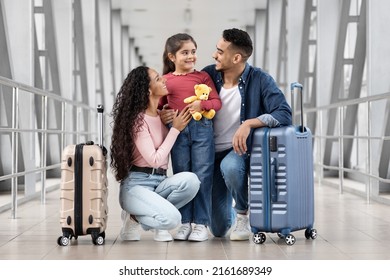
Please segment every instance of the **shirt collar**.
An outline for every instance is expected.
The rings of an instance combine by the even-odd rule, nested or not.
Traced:
[[[250,68],[250,65],[247,63],[246,62],[244,70],[239,79],[239,82],[243,82],[245,84],[247,79],[248,79],[249,74],[251,66]],[[218,72],[216,82],[222,85],[223,83],[223,81],[222,72]]]
[[[248,78],[250,72],[250,68],[251,68],[249,64],[247,63],[246,62],[245,68],[239,80],[241,80],[239,81],[245,84]]]

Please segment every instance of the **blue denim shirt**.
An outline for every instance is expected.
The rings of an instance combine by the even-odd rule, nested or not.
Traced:
[[[259,68],[246,64],[244,71],[240,77],[238,86],[241,96],[241,103],[240,122],[243,123],[246,119],[258,118],[271,127],[291,125],[292,123],[292,117],[291,108],[288,104],[284,95],[277,85],[275,81],[270,75]],[[219,93],[223,85],[222,72],[216,71],[215,65],[208,65],[203,70],[207,72],[214,82],[218,93]],[[253,128],[247,140],[248,151],[251,151]]]

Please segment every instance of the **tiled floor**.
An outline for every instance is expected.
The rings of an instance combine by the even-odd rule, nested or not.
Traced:
[[[121,227],[120,210],[117,200],[118,194],[118,184],[110,177],[109,196],[109,217],[105,243],[101,246],[96,246],[92,244],[90,236],[80,236],[77,241],[73,239],[71,245],[63,247],[57,245],[57,239],[61,234],[59,222],[59,191],[53,191],[47,194],[47,203],[43,206],[38,199],[19,206],[16,219],[10,219],[10,211],[0,213],[0,259],[5,260],[255,260],[259,259],[266,260],[390,260],[390,243],[387,238],[390,234],[390,206],[373,202],[369,204],[362,198],[348,193],[340,194],[337,189],[327,186],[315,186],[315,227],[319,233],[316,240],[306,240],[303,231],[294,232],[296,243],[292,246],[288,246],[275,234],[267,234],[267,241],[263,244],[256,244],[251,241],[232,242],[227,239],[213,238],[210,234],[210,239],[205,242],[196,243],[192,242],[155,242],[150,232],[144,232],[141,241],[135,242],[123,242],[118,236]]]

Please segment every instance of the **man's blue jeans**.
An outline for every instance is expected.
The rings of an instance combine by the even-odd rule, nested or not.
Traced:
[[[214,176],[213,182],[212,197],[211,226],[210,227],[212,234],[216,237],[224,237],[234,222],[236,213],[245,214],[248,209],[248,179],[249,157],[245,154],[241,156],[237,154],[232,149],[221,152],[217,152],[215,155]],[[233,200],[235,204],[233,209]]]

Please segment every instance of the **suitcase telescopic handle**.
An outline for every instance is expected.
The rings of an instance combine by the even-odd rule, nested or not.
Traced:
[[[100,103],[97,107],[98,117],[99,137],[99,144],[102,148],[103,146],[103,129],[104,131],[103,124],[103,118],[104,106],[101,104]]]
[[[304,128],[303,111],[303,95],[302,90],[303,92],[303,88],[302,84],[301,84],[297,82],[293,82],[295,83],[291,83],[291,99],[294,100],[293,95],[294,97],[294,89],[297,88],[299,89],[300,94],[300,98],[301,116],[301,131],[303,134],[305,130]],[[292,103],[294,103],[293,101]]]

